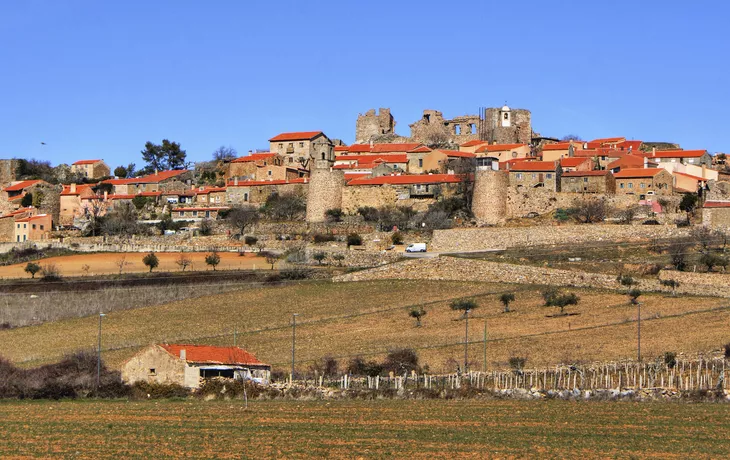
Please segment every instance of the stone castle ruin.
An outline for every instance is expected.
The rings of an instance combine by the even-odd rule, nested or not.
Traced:
[[[427,145],[450,144],[459,144],[474,140],[483,140],[499,144],[529,144],[533,136],[530,111],[523,109],[512,109],[506,105],[500,108],[481,108],[478,115],[464,115],[449,119],[444,118],[443,113],[436,110],[424,109],[422,118],[409,125],[411,131],[410,138],[399,137],[395,132],[396,121],[388,108],[380,108],[378,112],[373,109],[358,116],[356,124],[356,143],[367,143],[389,135],[402,141],[419,142]]]

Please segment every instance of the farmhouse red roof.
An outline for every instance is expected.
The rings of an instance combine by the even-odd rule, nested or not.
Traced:
[[[460,147],[471,147],[483,144],[488,143],[488,141],[480,140],[473,140],[460,144]]]
[[[218,211],[226,209],[230,209],[226,207],[180,207],[182,208],[177,208],[170,210],[173,212],[178,212],[199,211]]]
[[[491,144],[487,145],[483,145],[476,149],[476,153],[490,152],[497,151],[503,151],[510,150],[526,146],[526,144]]]
[[[673,150],[667,150],[652,152],[643,152],[642,155],[650,157],[663,158],[697,158],[702,156],[708,152],[705,150],[686,150],[677,149]]]
[[[304,132],[294,132],[282,133],[268,140],[271,142],[284,141],[310,140],[322,134],[322,131],[308,131]]]
[[[30,222],[34,220],[39,220],[48,219],[50,215],[46,214],[37,214],[39,215],[24,217],[26,218],[16,219],[15,223],[16,222]]]
[[[373,144],[371,151],[374,153],[403,152],[410,152],[422,146],[418,143],[394,143],[392,144]]]
[[[9,192],[21,191],[26,188],[44,182],[43,180],[25,180],[9,186],[4,189],[4,191]]]
[[[623,169],[613,175],[618,179],[629,178],[633,178],[652,177],[665,170],[662,168],[630,168],[628,169]]]
[[[63,196],[71,196],[80,195],[84,191],[89,190],[92,186],[89,184],[77,184],[75,187],[75,191],[71,192],[71,185],[63,185],[63,189],[60,195]]]
[[[730,208],[730,202],[728,201],[706,201],[703,206],[703,208]]]
[[[82,165],[93,164],[103,161],[99,159],[95,159],[93,160],[80,160],[73,163],[73,165]]]
[[[590,160],[589,158],[583,157],[567,157],[560,159],[560,163],[562,167],[576,167]]]
[[[178,176],[188,172],[188,170],[168,170],[166,171],[161,171],[141,177],[136,180],[137,183],[156,183]]]
[[[276,155],[276,153],[268,152],[263,152],[259,153],[255,153],[237,158],[231,161],[231,163],[237,163],[252,162],[260,160],[268,159]]]
[[[298,184],[302,184],[307,183],[307,178],[295,178],[297,179],[281,180],[274,180],[252,181],[238,181],[238,184],[236,186],[235,180],[230,180],[227,184],[228,187],[233,187],[237,186],[241,187],[246,186],[258,186],[275,185]]]
[[[516,162],[510,169],[510,171],[526,172],[530,172],[534,171],[538,172],[543,171],[548,172],[552,172],[556,171],[557,167],[557,162],[549,161],[523,161],[521,162]]]
[[[440,183],[451,183],[462,182],[464,178],[460,175],[448,174],[422,174],[418,175],[387,175],[370,178],[359,178],[348,181],[348,185],[382,185],[386,184],[397,185],[423,184]]]
[[[624,155],[610,163],[605,167],[608,169],[613,169],[619,167],[642,167],[644,163],[644,156]],[[654,166],[658,166],[653,162],[648,162],[647,165]]]
[[[265,365],[252,354],[238,347],[221,347],[201,345],[175,344],[161,344],[160,346],[169,353],[179,359],[181,350],[185,350],[185,358],[186,362],[213,364],[248,365]]]
[[[459,151],[444,149],[438,149],[437,151],[441,152],[445,154],[449,157],[468,158],[475,158],[476,156],[474,153]]]
[[[562,173],[562,177],[576,177],[597,176],[604,176],[610,173],[608,170],[592,170],[590,171],[568,171]]]
[[[570,144],[569,142],[561,142],[559,143],[545,144],[542,148],[543,151],[560,150],[566,150],[569,148]],[[577,142],[573,144],[576,149],[580,144],[580,142]]]

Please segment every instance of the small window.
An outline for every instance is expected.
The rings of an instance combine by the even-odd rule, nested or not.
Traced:
[[[198,212],[196,211],[192,211],[192,215],[193,217],[197,217]]]
[[[36,228],[36,224],[32,224],[32,229],[35,230]]]
[[[272,176],[272,171],[270,170],[267,171],[268,176]]]
[[[586,177],[584,177],[583,180],[584,183],[587,183],[588,182],[588,178]]]
[[[300,142],[299,145],[300,148],[304,148],[304,142]]]
[[[418,159],[418,167],[421,168],[423,167],[423,159]]]
[[[179,214],[180,217],[184,216],[184,211],[180,211]]]
[[[552,175],[553,174],[549,173],[547,175],[546,173],[546,178],[548,179],[552,179]]]
[[[624,183],[620,183],[619,187],[622,189],[624,188]]]
[[[156,375],[156,368],[149,368],[149,375]]]
[[[509,115],[508,113],[504,113],[504,120],[508,120],[509,119]]]
[[[281,150],[283,149],[283,143],[279,143],[278,147],[280,151]]]
[[[23,224],[23,227],[24,229],[27,228],[27,224]]]
[[[643,183],[640,183],[640,188],[645,188],[645,183],[641,182]]]
[[[247,202],[248,202],[248,193],[244,193],[244,201]]]
[[[533,172],[532,177],[533,180],[537,178],[537,175],[534,173]]]
[[[293,148],[293,143],[289,143],[288,146],[288,148]]]
[[[44,225],[40,225],[40,230],[44,230]]]
[[[512,156],[513,158],[517,158],[518,153],[515,151],[513,153],[512,151]]]
[[[517,179],[520,180],[522,179],[522,173],[517,173],[516,176]]]
[[[628,183],[628,188],[633,188],[633,183]]]

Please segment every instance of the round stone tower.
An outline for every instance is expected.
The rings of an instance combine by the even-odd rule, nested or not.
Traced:
[[[330,209],[341,208],[344,183],[344,171],[333,169],[335,158],[332,144],[323,144],[315,146],[312,154],[307,198],[306,221],[313,223],[326,221],[325,212]]]
[[[479,224],[496,225],[503,223],[506,219],[507,215],[507,196],[509,184],[509,176],[507,171],[493,170],[491,166],[480,166],[476,169],[472,203],[472,211],[476,219]]]

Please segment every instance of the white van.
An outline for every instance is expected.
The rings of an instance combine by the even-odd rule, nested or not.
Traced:
[[[406,247],[405,252],[427,252],[426,243],[412,243]]]

